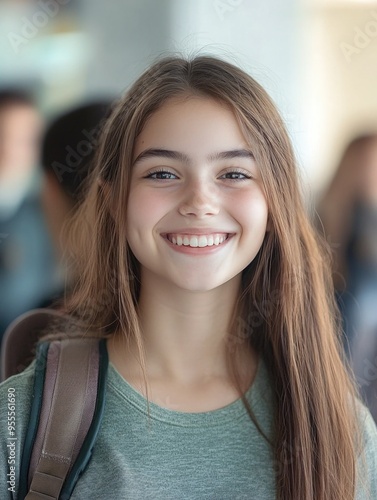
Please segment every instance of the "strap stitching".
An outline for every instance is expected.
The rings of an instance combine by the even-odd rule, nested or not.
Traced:
[[[69,464],[71,463],[71,460],[68,458],[63,456],[51,454],[50,453],[42,452],[42,457],[49,460],[62,463]]]

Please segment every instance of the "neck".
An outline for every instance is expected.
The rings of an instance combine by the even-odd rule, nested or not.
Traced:
[[[148,377],[173,381],[178,384],[193,385],[212,380],[228,380],[230,377],[226,360],[227,351],[232,347],[229,337],[232,317],[239,293],[241,276],[239,275],[213,290],[200,292],[187,290],[172,286],[171,282],[162,281],[153,274],[143,274],[138,308],[145,352]],[[255,370],[256,361],[251,349],[245,343],[241,346],[243,364],[247,369],[247,380]],[[137,351],[131,341],[128,348],[134,355],[126,359],[129,373]],[[117,348],[119,364],[119,348]]]
[[[178,380],[188,380],[198,377],[211,376],[224,376],[226,371],[225,359],[231,316],[236,303],[239,287],[239,279],[234,279],[219,287],[214,290],[199,292],[193,292],[159,282],[158,288],[153,285],[151,276],[148,286],[144,287],[139,304],[142,329],[144,336],[147,354],[155,371]]]

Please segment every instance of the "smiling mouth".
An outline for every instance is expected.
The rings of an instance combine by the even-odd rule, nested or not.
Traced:
[[[234,234],[225,234],[215,233],[217,234],[205,235],[180,235],[166,234],[165,237],[168,241],[174,245],[179,246],[195,248],[201,248],[219,246],[229,239]]]

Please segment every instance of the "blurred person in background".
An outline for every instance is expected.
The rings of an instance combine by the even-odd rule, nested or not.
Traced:
[[[44,173],[44,179],[42,193],[42,202],[51,236],[65,277],[66,290],[68,293],[75,281],[71,269],[66,266],[70,251],[69,241],[62,232],[65,224],[72,215],[82,200],[85,189],[85,184],[91,171],[91,167],[95,154],[99,134],[106,117],[110,111],[110,100],[102,99],[87,103],[65,112],[53,120],[47,129],[42,142],[42,165]],[[40,303],[38,307],[63,307],[64,289],[63,284],[54,295],[46,295]]]
[[[40,200],[41,180],[41,171],[38,165],[40,150],[40,143],[43,121],[32,98],[26,92],[9,89],[5,89],[0,92],[0,340],[9,323],[20,314],[36,306],[44,295],[52,292],[58,285],[58,277],[56,273],[56,261],[50,237],[47,230]]]
[[[319,213],[327,239],[332,247],[334,257],[333,276],[339,306],[342,314],[345,339],[345,347],[361,391],[374,417],[377,422],[377,132],[360,136],[351,141],[344,153],[334,177],[323,197],[319,205]]]

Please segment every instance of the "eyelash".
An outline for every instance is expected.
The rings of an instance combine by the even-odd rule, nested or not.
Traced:
[[[231,170],[224,173],[223,175],[232,174],[237,173],[235,174],[240,174],[244,176],[244,178],[231,179],[225,179],[234,182],[244,181],[252,178],[251,176],[247,174],[243,171],[236,168]],[[153,180],[160,181],[173,180],[171,179],[161,179],[153,178],[150,176],[160,173],[166,173],[172,175],[177,175],[169,171],[164,168],[160,168],[162,169],[155,169],[151,171],[146,174],[145,178],[149,178]]]

